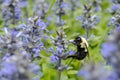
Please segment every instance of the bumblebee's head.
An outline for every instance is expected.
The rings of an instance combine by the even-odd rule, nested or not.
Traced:
[[[81,41],[82,43],[82,38],[79,36],[75,38],[73,42],[74,45],[80,45]]]
[[[79,36],[74,39],[69,41],[75,45],[80,45],[81,41],[82,43],[82,38]]]
[[[71,40],[69,41],[75,45],[80,46],[82,44],[86,44],[87,48],[88,46],[88,44],[85,38],[81,37],[82,36],[78,36],[73,40]]]

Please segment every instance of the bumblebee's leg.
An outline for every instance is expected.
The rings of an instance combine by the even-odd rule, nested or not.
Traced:
[[[74,60],[72,57],[71,60],[66,64],[69,65],[74,61]]]
[[[71,63],[74,62],[75,59],[71,58],[66,64],[68,66],[70,66]]]

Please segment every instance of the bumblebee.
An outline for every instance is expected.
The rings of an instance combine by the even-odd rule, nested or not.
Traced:
[[[75,45],[77,46],[77,52],[76,50],[75,54],[72,55],[68,55],[67,58],[71,58],[79,60],[84,60],[82,59],[86,58],[87,55],[89,57],[88,44],[88,43],[85,38],[84,38],[80,36],[77,37],[73,40],[69,41],[71,42]]]

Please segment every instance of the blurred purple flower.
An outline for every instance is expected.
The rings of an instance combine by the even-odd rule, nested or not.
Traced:
[[[18,5],[19,1],[5,0],[2,5],[2,17],[5,22],[6,22],[5,25],[6,26],[7,26],[11,23],[14,24],[20,20],[21,16],[21,10],[19,6]]]
[[[83,16],[79,16],[75,18],[77,19],[75,20],[79,20],[83,22],[84,21],[85,21],[84,17]]]
[[[116,73],[113,72],[108,78],[108,80],[118,80],[118,75],[117,77]]]
[[[105,66],[101,64],[96,64],[90,63],[92,64],[87,64],[83,66],[81,70],[78,72],[78,76],[80,76],[84,79],[82,80],[111,80],[109,79],[112,75],[113,78],[113,74],[112,71],[110,71],[103,67]]]
[[[20,24],[18,27],[18,29],[25,29],[26,27],[26,25],[24,24]]]
[[[115,5],[112,5],[111,9],[114,11],[116,11],[118,8],[119,10],[120,4],[119,5],[113,4]]]
[[[78,72],[78,76],[86,76],[84,75],[90,76],[90,73],[87,71],[82,69]]]
[[[66,3],[62,3],[60,6],[60,8],[63,8],[70,7],[70,5]]]
[[[12,0],[5,0],[3,4],[6,5],[10,4]]]
[[[108,27],[115,24],[116,19],[117,18],[113,17],[111,18],[110,19],[108,25]]]
[[[110,1],[112,4],[110,9],[110,13],[113,13],[114,14],[119,12],[120,8],[120,1],[118,0],[110,0]]]
[[[22,42],[18,40],[20,39],[19,38],[21,34],[22,33],[15,30],[16,29],[10,30],[6,28],[4,28],[5,35],[3,37],[1,34],[0,39],[0,44],[1,46],[0,47],[1,51],[0,51],[2,55],[6,55],[6,57],[9,56],[5,54],[10,54],[13,55],[17,50],[19,53],[19,47],[21,50],[22,46]],[[21,51],[20,50],[20,52],[21,52]]]
[[[62,54],[64,49],[63,49],[62,45],[59,45],[57,48],[58,54]]]
[[[4,55],[2,59],[2,61],[4,61],[10,57],[12,55],[8,53],[9,54]]]
[[[52,55],[50,58],[50,61],[53,62],[57,62],[59,58],[56,56]]]
[[[32,77],[29,77],[34,74],[35,76],[35,74],[40,75],[41,74],[39,66],[31,62],[30,64],[29,60],[23,55],[19,54],[16,54],[9,57],[9,58],[4,61],[3,60],[0,66],[1,67],[0,72],[0,80],[5,80],[3,79],[8,80],[14,80],[12,79],[17,80],[32,80]]]
[[[21,15],[21,11],[20,8],[16,7],[15,8],[14,12],[15,10],[15,19],[20,20]]]
[[[38,19],[36,23],[36,25],[42,27],[40,28],[44,30],[46,28],[46,24],[40,19]]]
[[[26,0],[19,0],[18,6],[22,8],[26,7],[28,5],[28,1]]]
[[[116,50],[116,48],[115,44],[108,42],[104,43],[103,42],[101,52],[104,57],[106,58],[111,56],[112,53],[113,55]]]
[[[34,57],[38,57],[40,52],[40,50],[35,48],[32,49],[32,50],[35,54],[34,53]]]
[[[5,62],[0,65],[5,69],[3,69],[0,71],[4,74],[2,75],[10,75],[8,77],[12,76],[12,74],[14,74],[18,71],[17,68],[16,64],[14,63]]]
[[[88,39],[89,30],[96,26],[100,21],[100,17],[96,15],[92,15],[92,7],[91,9],[92,5],[84,5],[83,10],[83,14],[77,17],[76,20],[79,20],[82,26],[82,28],[86,30],[86,36]],[[95,7],[97,6],[93,4]]]
[[[41,43],[34,46],[34,48],[32,48],[33,53],[34,51],[33,57],[35,58],[40,56],[40,51],[43,50],[44,50],[44,45],[41,41]]]
[[[116,0],[108,0],[112,2]]]
[[[25,50],[26,50],[29,55],[30,53],[31,59],[31,60],[35,60],[33,59],[40,57],[40,53],[42,49],[43,51],[45,48],[44,43],[42,41],[43,39],[46,40],[43,38],[47,37],[44,33],[44,29],[46,29],[46,24],[37,16],[33,17],[32,17],[28,19],[28,25],[23,24],[19,25],[17,29],[21,31],[22,33],[22,35],[20,36],[23,43],[23,46]]]
[[[116,28],[116,31],[120,32],[120,26],[119,24]]]
[[[99,5],[98,7],[97,5],[94,9],[95,12],[98,12],[100,9]]]
[[[32,73],[38,74],[40,71],[40,67],[36,64],[34,63],[30,63],[28,66]]]

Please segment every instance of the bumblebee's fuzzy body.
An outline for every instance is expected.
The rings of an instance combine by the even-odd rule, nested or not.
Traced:
[[[89,56],[88,48],[88,44],[85,38],[78,36],[80,37],[76,37],[73,42],[73,44],[77,46],[77,50],[75,54],[73,55],[69,55],[68,58],[79,59],[77,60],[82,60],[87,56]]]

